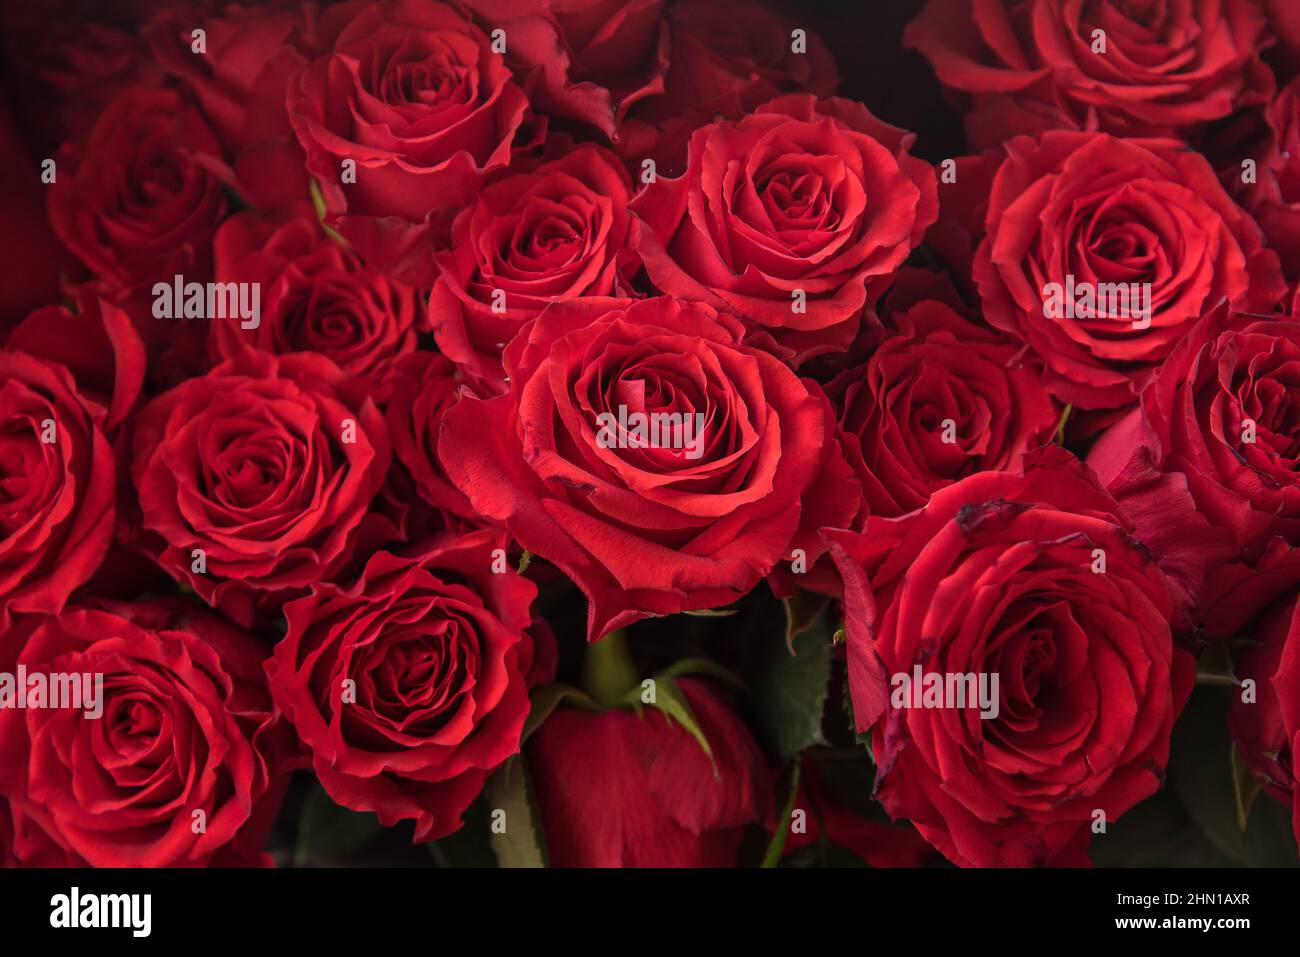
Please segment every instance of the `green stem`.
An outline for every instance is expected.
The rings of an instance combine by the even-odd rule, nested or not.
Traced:
[[[628,693],[640,684],[640,677],[629,653],[624,631],[620,629],[606,635],[598,641],[587,645],[583,668],[582,684],[584,689],[603,709],[617,706]]]

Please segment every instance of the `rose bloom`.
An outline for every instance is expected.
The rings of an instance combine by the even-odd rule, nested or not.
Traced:
[[[1243,201],[1259,223],[1271,246],[1277,250],[1289,278],[1294,279],[1300,274],[1300,78],[1286,86],[1266,109],[1264,115],[1271,137],[1257,163],[1255,185],[1246,187]],[[1239,167],[1230,171],[1235,178],[1242,173]]]
[[[81,394],[71,374],[63,366],[18,352],[0,350],[0,520],[0,631],[9,612],[59,612],[73,591],[91,577],[106,554],[115,521],[116,468],[112,449],[103,432],[104,408]]]
[[[220,145],[200,114],[175,91],[138,87],[123,92],[103,110],[85,145],[65,144],[58,157],[56,181],[49,187],[49,220],[60,241],[110,288],[143,286],[181,274],[189,281],[206,281],[211,275],[211,243],[214,230],[230,209],[218,179],[194,158],[197,153],[221,155]]]
[[[414,241],[431,210],[459,206],[469,200],[487,172],[508,165],[515,147],[530,145],[535,133],[527,98],[499,54],[492,52],[489,37],[454,7],[431,0],[386,0],[374,3],[337,5],[323,13],[322,33],[338,30],[331,49],[300,70],[290,82],[287,97],[289,116],[331,216],[330,221],[371,261],[396,265],[400,249]],[[343,182],[343,162],[355,163],[355,183]]]
[[[1222,563],[1236,557],[1252,564],[1275,535],[1300,546],[1300,412],[1293,399],[1300,387],[1300,320],[1236,315],[1224,305],[1210,313],[1168,359],[1134,411],[1103,434],[1089,454],[1089,463],[1120,501],[1159,561],[1177,572],[1194,601]]]
[[[1118,513],[1118,506],[1070,454],[1053,446],[1026,456],[1022,472],[981,472],[935,492],[925,508],[897,518],[870,517],[863,532],[824,531],[844,583],[849,685],[856,730],[869,733],[877,771],[874,794],[893,818],[908,818],[949,860],[968,867],[1083,863],[1095,809],[1113,820],[1162,786],[1173,723],[1192,688],[1194,657],[1174,644],[1170,623],[1174,603],[1164,577]],[[981,706],[899,707],[896,675],[913,676],[916,665],[925,673],[998,676],[996,713],[981,718]]]
[[[152,400],[136,417],[131,473],[139,498],[144,535],[140,545],[167,572],[242,624],[250,624],[259,611],[276,612],[280,603],[344,568],[359,537],[365,538],[367,509],[384,480],[391,456],[385,421],[363,387],[324,357],[306,352],[279,356],[249,350]]]
[[[637,712],[618,709],[595,713],[569,708],[557,709],[528,740],[527,755],[550,867],[733,867],[747,825],[765,823],[772,815],[771,775],[760,749],[747,728],[705,682],[680,678],[677,683],[712,751],[707,754],[692,733],[654,707]]]
[[[321,16],[315,4],[284,5],[284,10],[233,3],[220,6],[212,15],[196,17],[196,11],[184,7],[158,10],[143,27],[150,54],[160,68],[192,91],[224,151],[208,160],[252,207],[278,208],[291,198],[307,197],[309,185],[302,152],[284,107],[289,81],[310,57],[320,53],[319,20],[331,21],[336,15]],[[203,29],[206,52],[195,54],[193,30]]]
[[[427,327],[427,315],[414,290],[385,276],[344,246],[326,236],[309,208],[283,220],[263,219],[247,213],[238,214],[221,225],[214,243],[217,282],[260,283],[260,318],[257,328],[244,328],[246,321],[238,317],[211,320],[208,344],[215,361],[230,359],[248,345],[271,353],[312,352],[330,359],[345,373],[360,380],[377,402],[387,401],[394,361],[415,349],[418,332]]]
[[[900,515],[924,505],[934,491],[974,472],[1006,469],[1019,462],[1023,453],[1050,441],[1059,416],[1035,373],[1016,364],[1017,346],[1000,340],[985,327],[969,322],[941,302],[925,301],[893,317],[901,332],[883,341],[864,367],[847,370],[841,378],[844,392],[838,402],[849,462],[863,483],[865,511],[884,516]]]
[[[846,347],[856,333],[864,306],[884,288],[937,215],[936,179],[929,165],[907,154],[912,136],[879,121],[858,102],[793,95],[772,101],[740,121],[710,124],[695,131],[690,140],[686,174],[676,179],[660,177],[639,193],[631,208],[643,222],[638,245],[649,277],[662,292],[732,313],[778,342],[793,363]]]
[[[593,145],[580,145],[561,158],[504,177],[482,190],[474,204],[461,211],[453,223],[451,246],[436,257],[438,277],[428,307],[440,349],[488,390],[499,391],[502,385],[501,352],[520,327],[551,302],[583,296],[612,296],[616,291],[618,257],[626,253],[633,223],[628,208],[633,192],[626,170],[614,154]]]
[[[1192,132],[1240,107],[1266,101],[1273,89],[1272,73],[1259,59],[1259,50],[1269,42],[1266,19],[1256,0],[1158,0],[1137,4],[1113,0],[1016,0],[1010,3],[980,3],[969,0],[931,0],[905,31],[904,44],[927,57],[944,85],[968,95],[972,106],[964,118],[969,138],[977,149],[996,147],[1012,136],[1052,129],[1096,129],[1124,136],[1172,136]]]
[[[682,171],[687,142],[696,128],[721,118],[736,120],[769,100],[787,93],[807,93],[820,97],[832,96],[840,83],[836,64],[819,36],[804,29],[804,49],[796,53],[793,29],[804,27],[760,3],[747,0],[678,0],[667,10],[671,54],[661,93],[636,102],[619,129],[616,149],[638,168],[647,156],[656,160],[659,174],[678,176]]]
[[[555,657],[529,632],[536,585],[515,573],[493,574],[494,549],[504,549],[509,541],[499,532],[485,530],[434,545],[407,559],[384,552],[373,554],[357,581],[346,587],[323,584],[285,607],[289,630],[266,667],[273,697],[297,731],[324,788],[338,803],[357,811],[373,811],[386,828],[402,820],[415,821],[415,841],[437,839],[460,828],[462,814],[482,789],[489,773],[519,750],[522,727],[529,710],[528,687],[551,676]]]
[[[743,343],[740,322],[705,307],[661,298],[632,302],[581,300],[553,305],[517,335],[504,353],[510,392],[488,400],[467,396],[445,413],[438,452],[448,476],[484,518],[505,525],[523,547],[555,563],[589,597],[588,634],[590,641],[637,619],[726,604],[743,596],[796,548],[803,548],[809,568],[821,554],[815,529],[848,521],[857,509],[861,494],[837,449],[831,405],[812,380],[801,380],[776,357]],[[635,434],[632,415],[681,415],[676,438]]]
[[[29,673],[102,675],[102,716],[92,720],[79,708],[0,709],[0,791],[78,864],[101,867],[227,866],[271,863],[262,850],[283,794],[293,745],[272,706],[261,670],[267,650],[255,639],[206,609],[181,599],[135,603],[103,602],[100,607],[69,609],[60,615],[26,617],[0,641],[0,669],[13,675],[21,663]]]
[[[635,102],[662,92],[669,61],[670,38],[665,17],[666,0],[463,0],[488,29],[502,29],[507,40],[506,59],[529,84],[531,97],[542,113],[594,126],[610,139],[616,138],[617,128]]]
[[[61,365],[71,372],[79,393],[106,409],[102,426],[111,439],[125,422],[141,394],[146,370],[145,347],[127,311],[99,295],[93,283],[76,287],[74,310],[62,305],[48,305],[36,310],[13,329],[6,343],[6,348]]]
[[[451,483],[437,457],[437,442],[445,414],[458,400],[461,387],[455,365],[442,354],[417,352],[399,361],[395,367],[392,398],[385,409],[394,455],[409,474],[420,497],[439,511],[476,524],[481,524],[467,497]]]
[[[1179,143],[1161,141],[1124,141],[1099,133],[1051,132],[1036,140],[1014,139],[994,179],[985,222],[986,233],[972,266],[988,323],[1022,341],[1043,370],[1045,384],[1056,397],[1085,409],[1113,409],[1130,405],[1156,369],[1205,311],[1222,299],[1238,300],[1257,279],[1251,302],[1270,305],[1282,293],[1275,255],[1263,250],[1260,231],[1251,218],[1226,196],[1205,158]],[[1077,290],[1086,282],[1088,288],[1119,283],[1142,299],[1142,284],[1149,284],[1150,317],[1139,315],[1132,296],[1127,315],[1121,302],[1070,317],[1064,303],[1054,310],[1049,285]]]
[[[1207,615],[1206,630],[1218,638],[1241,639],[1232,670],[1239,681],[1253,680],[1256,694],[1253,701],[1242,701],[1243,693],[1234,692],[1229,699],[1228,725],[1238,751],[1262,787],[1274,798],[1293,809],[1293,827],[1300,836],[1300,801],[1296,800],[1296,756],[1300,751],[1300,551],[1276,539],[1255,568],[1237,564],[1227,567],[1217,576]]]

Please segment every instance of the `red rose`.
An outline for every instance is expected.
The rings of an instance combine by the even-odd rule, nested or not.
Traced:
[[[276,356],[248,350],[201,377],[188,380],[150,402],[136,417],[131,474],[139,496],[147,550],[167,572],[242,624],[250,624],[258,610],[274,610],[279,602],[340,571],[350,558],[370,502],[384,481],[391,454],[383,418],[362,388],[327,359],[307,352]]]
[[[115,464],[112,450],[103,433],[104,408],[79,394],[71,374],[62,366],[17,352],[0,351],[0,508],[0,630],[8,612],[59,612],[72,592],[92,576],[105,555],[113,530],[115,511]]]
[[[849,461],[862,481],[866,511],[883,516],[901,515],[925,504],[934,491],[975,472],[1004,470],[1019,462],[1023,453],[1050,441],[1059,416],[1034,372],[1016,366],[1016,345],[1000,341],[984,327],[968,322],[943,303],[927,300],[894,317],[902,332],[882,342],[865,366],[844,373],[845,391],[838,403]]]
[[[75,312],[61,305],[49,305],[35,311],[14,328],[6,344],[7,348],[63,365],[71,372],[80,392],[107,409],[103,424],[108,435],[114,435],[133,409],[141,394],[146,371],[146,356],[144,346],[127,311],[101,298],[90,283],[77,288]]]
[[[844,348],[856,333],[864,305],[881,292],[937,215],[936,179],[930,166],[906,153],[913,137],[874,118],[861,103],[794,95],[775,100],[740,121],[710,124],[691,135],[686,173],[678,179],[657,178],[632,203],[633,212],[643,221],[638,247],[651,280],[666,294],[701,302],[744,318],[756,329],[776,337],[797,363],[821,353]]]
[[[935,492],[926,508],[898,518],[869,518],[863,532],[825,531],[844,581],[849,683],[856,728],[869,731],[877,770],[875,795],[893,818],[906,817],[948,858],[962,865],[993,866],[1080,862],[1096,809],[1110,822],[1161,787],[1173,722],[1191,690],[1194,658],[1174,645],[1170,626],[1173,604],[1165,578],[1119,516],[1116,504],[1073,457],[1054,446],[1026,456],[1023,473],[982,472]],[[981,701],[927,696],[935,674],[947,688],[948,675],[977,677]]]
[[[521,729],[529,710],[528,685],[535,658],[529,608],[537,587],[512,571],[493,575],[494,550],[506,548],[506,536],[486,530],[444,543],[415,558],[399,558],[382,551],[371,557],[357,582],[345,588],[325,583],[285,607],[289,630],[266,666],[273,696],[297,732],[325,789],[339,803],[354,810],[375,812],[384,827],[413,819],[416,841],[435,839],[459,829],[461,815],[482,789],[489,773],[519,749]]]
[[[747,825],[766,822],[771,816],[771,775],[756,741],[737,717],[706,684],[691,678],[676,680],[711,750],[707,754],[694,735],[653,707],[636,712],[616,709],[597,713],[568,708],[557,709],[530,738],[526,749],[550,867],[733,867]]]
[[[56,235],[92,272],[111,287],[137,287],[182,274],[188,281],[204,281],[211,276],[210,254],[213,231],[229,209],[219,181],[195,159],[197,154],[221,155],[219,144],[199,113],[174,91],[136,87],[123,93],[105,107],[84,147],[66,144],[58,158],[56,179],[49,192],[49,216]]]
[[[801,38],[793,32],[802,26],[751,0],[719,4],[711,0],[678,0],[668,11],[671,55],[662,94],[645,98],[635,105],[620,128],[617,149],[638,167],[646,156],[654,157],[662,174],[677,175],[681,170],[687,142],[696,128],[720,118],[736,120],[771,99],[789,93],[809,93],[820,98],[833,95],[840,81],[835,62],[818,35],[805,29]]]
[[[669,62],[669,33],[664,18],[665,0],[465,0],[489,29],[503,30],[508,60],[522,74],[528,74],[535,103],[545,113],[594,126],[611,139],[616,138],[616,129],[633,103],[663,91],[663,77]]]
[[[394,377],[393,394],[386,411],[394,454],[410,475],[420,496],[439,511],[478,525],[477,516],[467,497],[451,483],[437,457],[437,442],[445,414],[458,401],[460,388],[455,367],[444,355],[419,351],[397,363]]]
[[[1235,300],[1244,295],[1257,268],[1260,280],[1254,294],[1273,297],[1273,283],[1280,281],[1272,253],[1261,253],[1260,229],[1223,191],[1205,158],[1175,142],[1123,141],[1104,134],[1051,132],[1036,140],[1018,138],[1007,146],[1007,155],[994,179],[986,220],[986,232],[972,265],[987,322],[1024,342],[1033,358],[1044,367],[1044,383],[1058,398],[1088,410],[1129,406],[1159,364],[1186,335],[1205,310],[1225,297]]]
[[[500,354],[519,328],[551,302],[583,296],[609,296],[615,294],[617,260],[628,245],[632,222],[628,207],[633,192],[626,172],[615,156],[597,146],[583,145],[557,160],[499,179],[480,193],[475,203],[459,213],[453,225],[451,247],[437,256],[438,278],[428,306],[440,348],[470,375],[499,390],[502,375]]]
[[[386,0],[374,3],[333,7],[323,15],[330,30],[342,24],[329,52],[304,67],[290,83],[287,101],[290,119],[335,225],[370,258],[392,261],[416,237],[429,212],[468,203],[486,172],[508,165],[518,138],[531,137],[529,101],[487,36],[452,6],[430,0]],[[342,172],[346,160],[355,165],[355,183]]]
[[[1257,162],[1254,185],[1245,187],[1245,203],[1256,219],[1272,247],[1277,250],[1289,278],[1294,279],[1300,274],[1300,78],[1284,88],[1264,112],[1271,138]],[[1244,172],[1240,168],[1231,170],[1232,175],[1239,176]]]
[[[296,216],[285,221],[264,220],[247,213],[234,216],[221,225],[214,243],[217,282],[260,283],[260,314],[256,328],[240,318],[210,320],[209,348],[216,360],[230,359],[248,345],[270,353],[311,352],[333,361],[345,373],[360,380],[378,403],[386,402],[396,359],[415,350],[417,333],[427,325],[426,314],[413,289],[393,281],[361,260],[356,254],[326,236],[309,210],[296,210]]]
[[[1296,757],[1300,752],[1300,550],[1275,539],[1255,567],[1233,564],[1216,577],[1214,592],[1208,603],[1206,627],[1209,634],[1226,639],[1240,638],[1232,671],[1240,682],[1254,681],[1254,696],[1246,701],[1244,688],[1231,694],[1227,723],[1240,754],[1261,785],[1272,797],[1293,808],[1294,829],[1300,839],[1300,801],[1296,800]]]
[[[229,4],[213,16],[199,16],[191,9],[164,9],[148,23],[145,30],[150,51],[162,69],[192,90],[233,165],[222,172],[254,207],[274,208],[309,195],[302,148],[297,143],[284,105],[290,77],[307,62],[305,54],[317,54],[315,30],[317,15],[314,4],[279,10]],[[203,30],[203,52],[194,51],[196,29]],[[220,154],[210,158],[220,165],[223,158]]]
[[[1274,535],[1300,545],[1300,418],[1291,401],[1300,384],[1300,321],[1281,318],[1270,320],[1234,314],[1225,306],[1213,311],[1181,343],[1142,396],[1141,405],[1102,436],[1089,454],[1089,462],[1136,523],[1139,533],[1165,567],[1181,569],[1179,576],[1194,600],[1222,563],[1236,557],[1253,564]]]
[[[262,848],[283,794],[290,742],[272,707],[261,669],[266,652],[260,643],[211,612],[179,599],[145,603],[103,603],[102,609],[70,609],[61,615],[26,618],[0,641],[0,666],[11,676],[23,665],[27,675],[102,675],[102,688],[80,707],[0,708],[0,789],[53,840],[84,867],[242,865],[270,862]]]
[[[806,757],[801,762],[800,786],[793,808],[804,812],[803,828],[796,831],[790,822],[777,820],[778,825],[789,828],[783,853],[786,858],[802,849],[826,842],[848,851],[868,866],[876,868],[899,867],[919,867],[938,857],[933,849],[913,828],[887,825],[856,813],[839,800],[818,771],[814,760]]]
[[[504,524],[524,547],[558,565],[589,598],[588,637],[591,641],[637,619],[726,604],[744,595],[796,548],[803,548],[809,568],[821,553],[814,529],[850,519],[861,495],[850,475],[833,441],[833,411],[820,389],[766,352],[742,344],[740,322],[703,307],[662,298],[629,303],[585,299],[553,305],[517,335],[504,354],[510,393],[487,400],[466,396],[445,414],[438,452],[447,474],[484,518]]]
[[[1052,129],[1096,129],[1119,135],[1171,136],[1191,132],[1244,106],[1264,101],[1271,95],[1274,78],[1257,54],[1268,43],[1267,22],[1256,0],[1225,0],[1212,2],[1161,0],[1136,5],[1113,0],[1086,2],[1031,0],[1009,5],[961,0],[931,0],[905,33],[904,44],[929,58],[942,84],[970,95],[972,109],[966,115],[967,133],[977,149],[993,147],[1016,135]]]

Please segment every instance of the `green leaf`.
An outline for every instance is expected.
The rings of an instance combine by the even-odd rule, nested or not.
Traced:
[[[1252,804],[1245,833],[1246,863],[1251,866],[1284,867],[1299,867],[1300,863],[1292,821],[1291,809],[1266,796]]]
[[[454,833],[427,845],[431,855],[439,868],[495,868],[499,865],[490,841],[490,815],[484,796],[480,795],[463,814],[463,826]]]
[[[1073,408],[1072,404],[1067,404],[1064,409],[1059,420],[1054,436],[1054,443],[1060,446],[1064,446],[1065,429]]]
[[[753,687],[758,710],[758,725],[770,753],[779,766],[788,763],[809,746],[826,743],[822,731],[822,719],[827,697],[832,658],[832,647],[824,618],[819,618],[816,623],[793,638],[793,648],[787,648],[784,641],[771,641],[758,667]]]
[[[677,661],[656,675],[656,681],[694,675],[703,675],[715,678],[741,689],[745,687],[742,679],[734,672],[709,658],[689,658]]]
[[[315,785],[306,800],[299,819],[298,836],[294,856],[294,866],[299,867],[342,863],[364,848],[383,831],[375,814],[353,811],[336,804],[320,785]]]
[[[671,722],[675,720],[679,724],[698,742],[713,765],[714,775],[719,775],[709,742],[701,729],[685,695],[675,681],[671,678],[658,678],[655,683],[655,694],[651,706],[662,712]],[[638,686],[628,692],[622,703],[640,710],[642,689]]]
[[[510,758],[489,778],[485,791],[486,804],[489,810],[488,826],[491,833],[491,844],[499,865],[504,868],[537,868],[546,866],[545,845],[537,814],[526,762],[519,754]],[[504,811],[504,820],[498,813]]]
[[[1232,861],[1242,864],[1245,854],[1243,837],[1238,824],[1237,799],[1232,760],[1233,745],[1227,727],[1227,695],[1219,688],[1197,687],[1175,726],[1169,766],[1169,781],[1190,819],[1213,846]]]
[[[738,608],[721,608],[717,609],[708,609],[688,610],[683,612],[683,614],[694,617],[710,618],[719,617],[730,617],[735,615],[741,610]]]
[[[800,765],[797,761],[791,767],[789,794],[781,815],[761,864],[761,868],[774,868],[780,863],[789,832],[791,818],[799,789],[801,773]]]
[[[556,681],[538,687],[532,692],[530,710],[521,734],[521,746],[560,704],[566,702],[588,711],[599,711],[599,707],[590,697],[579,689]]]
[[[327,207],[318,182],[313,176],[309,184],[312,203],[322,230],[334,241],[350,249],[350,245],[343,236],[326,223]]]
[[[1244,833],[1247,829],[1248,822],[1252,806],[1261,789],[1260,783],[1241,756],[1238,748],[1234,745],[1231,750],[1231,762],[1238,827]]]

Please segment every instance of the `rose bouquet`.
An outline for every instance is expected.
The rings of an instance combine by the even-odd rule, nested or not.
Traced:
[[[1300,788],[1300,13],[1283,0],[946,0],[876,5],[737,0],[187,0],[183,3],[36,1],[5,5],[0,148],[0,863],[15,866],[223,866],[369,864],[460,866],[1037,866],[1297,863]]]

